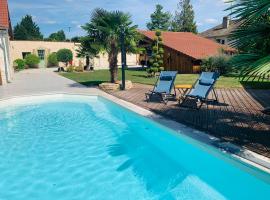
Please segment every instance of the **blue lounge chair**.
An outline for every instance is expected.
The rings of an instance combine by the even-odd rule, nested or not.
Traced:
[[[190,92],[181,98],[179,100],[180,105],[183,106],[183,103],[188,99],[195,99],[200,102],[199,108],[198,106],[197,109],[200,109],[204,102],[208,102],[209,101],[208,97],[210,92],[213,90],[214,96],[215,97],[214,101],[217,102],[218,102],[218,98],[214,88],[214,86],[216,82],[219,77],[219,74],[215,72],[202,72],[201,76],[199,78],[195,83],[193,87]]]
[[[174,96],[175,98],[176,94],[174,87],[174,83],[178,72],[176,71],[162,71],[154,87],[150,92],[145,94],[147,102],[149,102],[154,95],[156,95],[160,97],[162,101],[166,104],[168,102],[168,98]],[[174,90],[174,92],[172,95],[172,90]]]

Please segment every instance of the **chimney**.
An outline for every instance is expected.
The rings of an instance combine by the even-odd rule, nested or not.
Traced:
[[[227,28],[225,29],[229,28],[230,22],[230,20],[228,16],[224,16],[226,17],[223,17],[223,28]]]

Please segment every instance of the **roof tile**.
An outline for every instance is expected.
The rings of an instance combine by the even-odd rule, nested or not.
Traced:
[[[202,59],[206,57],[217,55],[220,51],[222,49],[224,49],[229,51],[233,51],[235,50],[225,45],[222,45],[211,40],[204,38],[192,33],[186,32],[162,32],[163,44],[167,47],[173,49],[191,57],[195,59]],[[155,36],[155,32],[153,31],[140,31],[144,36],[152,40],[153,40]]]
[[[9,28],[9,17],[8,4],[7,0],[0,0],[0,26],[5,28]]]

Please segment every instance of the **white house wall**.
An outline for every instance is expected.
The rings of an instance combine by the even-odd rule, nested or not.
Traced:
[[[95,69],[108,69],[109,67],[108,58],[108,54],[106,53],[101,53],[98,57],[93,59],[92,63]],[[134,66],[138,65],[138,57],[140,57],[136,54],[128,54],[126,55],[127,65],[130,66]],[[121,66],[121,56],[119,53],[118,58],[118,66]]]
[[[0,79],[0,84],[5,84],[11,81],[14,71],[10,63],[10,53],[9,42],[9,38],[8,34],[6,30],[0,30],[0,70],[1,74]]]
[[[39,49],[45,50],[45,60],[47,60],[48,55],[59,50],[64,48],[69,49],[72,51],[73,55],[73,65],[77,66],[82,65],[84,65],[85,59],[81,58],[79,58],[75,55],[77,55],[76,49],[77,50],[79,45],[78,43],[66,42],[58,42],[38,41],[11,41],[11,57],[12,63],[17,59],[22,59],[23,57],[22,53],[24,52],[28,52],[36,54]]]
[[[85,58],[78,58],[77,55],[77,51],[79,48],[80,43],[66,42],[58,42],[38,41],[11,41],[11,58],[12,64],[16,59],[21,58],[22,60],[23,56],[22,53],[25,52],[36,53],[38,49],[42,49],[45,50],[45,57],[46,57],[51,53],[56,52],[61,49],[66,48],[71,50],[73,54],[73,65],[78,66],[82,65],[83,67],[85,64]],[[96,70],[101,69],[108,69],[109,65],[108,60],[108,56],[106,53],[102,53],[97,57],[99,58],[94,58],[91,62]],[[135,54],[127,54],[127,65],[132,66],[134,66],[138,64],[138,56]],[[118,59],[118,65],[121,65],[121,57],[119,54]]]

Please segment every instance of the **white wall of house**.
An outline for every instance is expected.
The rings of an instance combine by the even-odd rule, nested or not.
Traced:
[[[77,54],[76,50],[80,47],[78,43],[68,42],[59,42],[39,41],[11,41],[11,59],[12,63],[17,59],[22,59],[24,53],[30,53],[38,55],[38,51],[40,50],[44,51],[44,59],[45,57],[44,63],[44,67],[48,66],[47,65],[47,57],[52,53],[64,48],[69,49],[72,51],[73,55],[73,65],[77,66],[82,65],[84,65],[85,59],[83,58],[79,58],[76,56]]]
[[[85,64],[85,58],[78,58],[77,55],[77,51],[79,48],[80,43],[66,42],[59,42],[39,41],[11,41],[11,58],[12,64],[16,59],[20,58],[23,59],[23,53],[33,53],[37,55],[38,55],[38,50],[44,50],[45,54],[45,66],[46,64],[47,58],[50,53],[56,52],[61,49],[65,48],[70,49],[73,53],[73,65],[78,66],[84,66]],[[101,69],[108,69],[109,65],[108,60],[108,56],[106,53],[102,53],[97,57],[99,58],[94,58],[91,62],[96,70]],[[132,66],[137,65],[138,61],[138,56],[135,54],[128,54],[127,57],[127,65]],[[118,65],[121,65],[121,57],[119,54],[118,59]]]
[[[3,85],[11,81],[13,77],[14,71],[10,61],[10,53],[9,38],[8,31],[3,29],[0,29],[0,85]]]
[[[92,63],[95,69],[108,69],[109,67],[108,58],[108,54],[106,53],[102,53],[97,57],[99,58],[94,58],[92,61]],[[130,66],[134,66],[138,65],[139,59],[139,55],[135,54],[128,54],[126,55],[127,65]],[[118,58],[118,66],[121,66],[121,56],[119,53]]]

